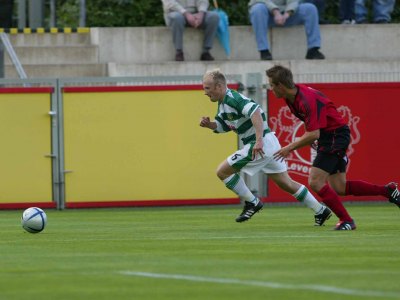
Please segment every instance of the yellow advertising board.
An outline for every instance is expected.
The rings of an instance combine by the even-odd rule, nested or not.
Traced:
[[[218,165],[222,161],[237,148],[237,139],[235,134],[215,134],[211,130],[200,127],[199,122],[202,116],[214,117],[218,106],[209,100],[204,94],[200,86],[195,86],[191,89],[151,88],[135,90],[122,89],[81,89],[77,88],[65,89],[63,95],[65,168],[65,196],[67,205],[76,202],[155,201],[237,198],[216,176],[215,171]]]
[[[0,207],[7,207],[7,203],[11,203],[14,208],[16,203],[49,203],[49,206],[53,206],[52,199],[52,170],[51,159],[45,156],[51,154],[51,120],[49,114],[51,103],[51,96],[52,88],[2,88],[0,91],[0,136],[2,141],[0,149],[1,164],[0,181]]]

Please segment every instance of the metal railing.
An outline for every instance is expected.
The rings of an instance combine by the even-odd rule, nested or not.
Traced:
[[[3,32],[4,33],[0,33],[0,37],[2,44],[6,50],[12,62],[15,67],[20,79],[24,79],[28,78],[23,68],[15,51],[9,39],[7,34]],[[3,63],[0,63],[0,70],[2,66],[2,70],[0,72],[4,77],[4,50],[2,54],[1,52],[0,54],[2,57],[0,59]]]

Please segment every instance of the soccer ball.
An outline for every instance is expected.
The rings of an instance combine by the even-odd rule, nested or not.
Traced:
[[[22,227],[27,231],[31,233],[38,233],[42,231],[45,227],[47,222],[47,218],[46,214],[42,209],[35,207],[30,207],[23,212],[21,220]]]

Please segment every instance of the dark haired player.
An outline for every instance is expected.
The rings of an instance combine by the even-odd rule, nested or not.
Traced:
[[[336,214],[339,220],[334,229],[339,230],[353,230],[357,228],[355,223],[341,202],[338,195],[346,195],[365,196],[380,195],[386,197],[400,208],[400,193],[397,187],[397,183],[391,182],[384,186],[372,184],[361,180],[346,180],[346,168],[348,161],[346,152],[350,142],[350,130],[345,121],[340,115],[332,101],[320,92],[304,85],[298,85],[293,82],[293,76],[290,70],[280,65],[276,65],[266,71],[270,87],[277,98],[284,98],[291,112],[304,123],[306,131],[300,138],[277,151],[274,156],[278,161],[286,158],[290,152],[305,146],[311,145],[317,140],[317,155],[313,163],[308,180],[311,189],[319,195],[324,203]]]

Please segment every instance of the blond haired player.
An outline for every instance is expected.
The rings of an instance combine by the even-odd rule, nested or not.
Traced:
[[[256,213],[262,209],[263,204],[249,189],[238,173],[242,171],[250,175],[263,171],[283,190],[291,194],[297,199],[313,210],[315,214],[315,225],[320,226],[331,216],[331,211],[315,199],[305,186],[294,181],[288,176],[286,163],[274,160],[273,155],[281,148],[278,139],[269,129],[265,114],[259,105],[249,98],[227,87],[227,82],[224,74],[217,70],[206,72],[203,78],[203,88],[205,95],[218,104],[217,114],[213,121],[208,117],[201,117],[200,126],[211,130],[216,133],[224,133],[232,131],[237,134],[243,143],[243,148],[233,153],[217,167],[217,176],[225,185],[246,202],[242,212],[236,219],[237,222],[247,221]]]

